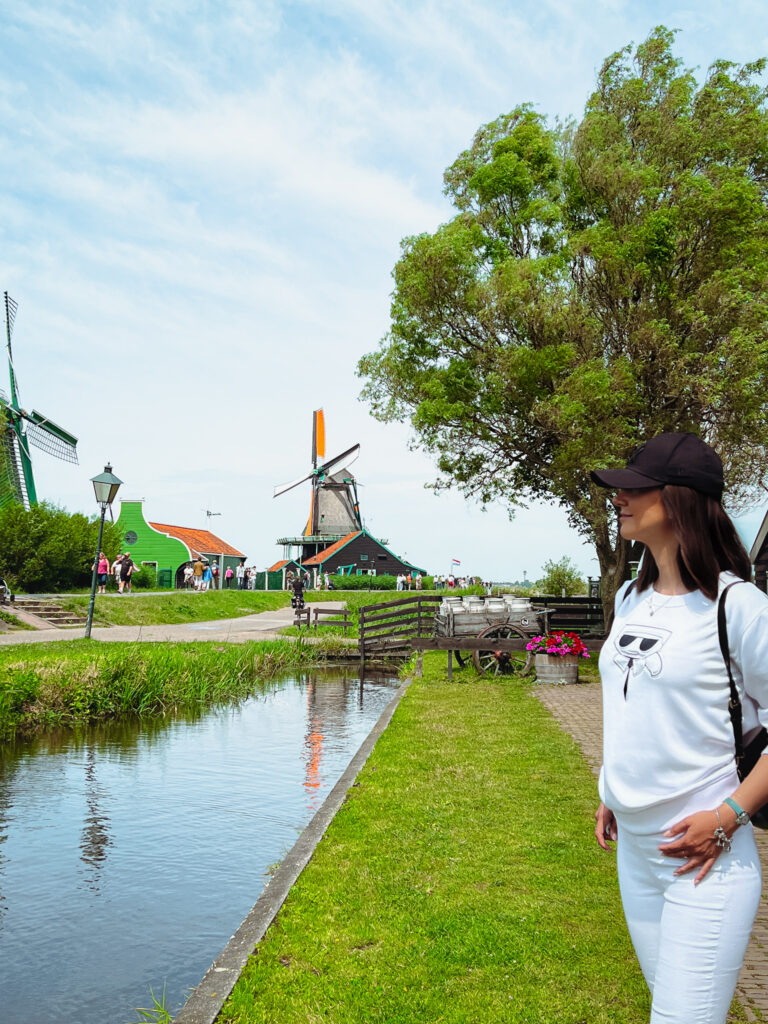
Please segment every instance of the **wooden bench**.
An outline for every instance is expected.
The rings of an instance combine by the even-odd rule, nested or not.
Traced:
[[[349,611],[345,609],[326,608],[313,605],[306,605],[304,609],[296,611],[294,623],[300,630],[303,624],[309,631],[310,621],[315,632],[319,626],[341,626],[345,634],[352,624]]]

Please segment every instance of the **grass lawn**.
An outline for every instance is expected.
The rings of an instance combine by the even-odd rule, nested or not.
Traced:
[[[97,595],[93,617],[100,625],[135,625],[168,624],[234,618],[290,605],[290,595],[283,591],[264,592],[226,590],[201,593],[189,591],[175,591],[150,596],[134,595]],[[75,611],[83,616],[87,614],[89,595],[56,599],[63,609]]]
[[[447,684],[444,657],[427,655],[424,679],[415,680],[344,804],[218,1018],[224,1024],[315,1024],[385,1024],[493,1024],[645,1024],[648,1018],[648,996],[623,923],[612,856],[599,851],[592,836],[597,783],[574,745],[531,694],[527,681],[487,681],[466,668]]]

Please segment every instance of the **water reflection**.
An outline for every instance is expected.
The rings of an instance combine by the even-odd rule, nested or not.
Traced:
[[[131,1019],[133,1006],[145,1005],[150,984],[159,992],[167,981],[168,1002],[174,1013],[258,897],[269,865],[282,858],[321,803],[390,698],[397,681],[317,672],[272,682],[247,701],[143,720],[132,718],[73,731],[59,730],[28,740],[0,745],[0,984],[3,1024],[100,1024]]]
[[[99,891],[100,869],[107,856],[107,850],[112,841],[109,832],[109,819],[102,809],[101,804],[102,795],[97,776],[95,748],[91,746],[87,749],[85,768],[85,797],[86,813],[80,846],[82,860],[86,866],[85,884],[95,892]]]

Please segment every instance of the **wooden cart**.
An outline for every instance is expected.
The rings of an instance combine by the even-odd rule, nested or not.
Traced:
[[[533,607],[526,599],[512,598],[445,597],[435,615],[435,637],[457,640],[453,650],[460,665],[464,665],[471,656],[478,671],[490,675],[527,675],[533,667],[533,654],[524,648],[531,637],[546,632],[549,612],[545,609]],[[487,639],[489,646],[469,651],[461,647],[461,638]],[[493,640],[513,640],[519,638],[522,658],[505,643],[505,651],[494,646]]]

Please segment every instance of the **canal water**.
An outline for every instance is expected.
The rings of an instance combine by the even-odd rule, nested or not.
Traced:
[[[272,868],[294,844],[393,695],[398,680],[335,671],[274,680],[247,701],[161,719],[127,720],[0,745],[0,1020],[5,1024],[126,1024],[140,1019],[134,1008],[151,1006],[150,985],[158,996],[166,985],[166,1004],[175,1014],[257,899]]]

